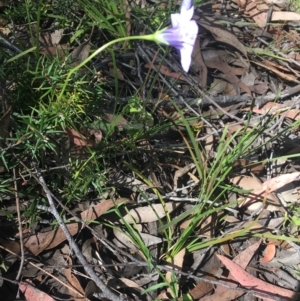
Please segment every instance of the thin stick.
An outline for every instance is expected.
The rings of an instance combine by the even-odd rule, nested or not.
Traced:
[[[42,176],[41,173],[38,173],[38,177],[37,179],[43,188],[49,203],[50,209],[51,212],[56,219],[64,233],[69,243],[70,247],[74,252],[86,272],[91,278],[99,288],[103,292],[99,294],[101,298],[106,298],[110,300],[124,301],[123,297],[117,295],[110,290],[102,281],[95,272],[92,267],[90,267],[86,259],[83,255],[79,248],[62,219],[57,210],[56,209],[51,193]]]
[[[20,252],[21,256],[20,257],[21,259],[19,268],[18,273],[15,279],[17,280],[15,281],[19,281],[24,264],[24,260],[25,258],[24,254],[23,235],[22,224],[20,211],[20,207],[18,191],[17,183],[16,178],[16,170],[17,169],[13,168],[14,182],[15,195],[16,203],[16,207],[18,222],[18,226],[20,245]]]

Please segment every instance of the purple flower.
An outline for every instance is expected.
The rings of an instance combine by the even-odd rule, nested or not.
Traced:
[[[198,32],[198,26],[195,20],[191,20],[193,16],[194,12],[194,8],[192,0],[183,0],[180,11],[180,13],[171,14],[171,18],[172,28],[166,28],[157,32],[154,34],[156,42],[169,45],[175,47],[180,52],[181,60],[181,64],[184,71],[188,72],[191,62],[191,57],[193,49]]]

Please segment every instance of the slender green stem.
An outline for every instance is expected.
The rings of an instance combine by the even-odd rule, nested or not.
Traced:
[[[151,35],[136,36],[132,36],[119,38],[111,41],[107,43],[98,49],[92,54],[77,66],[71,70],[69,72],[67,76],[59,96],[58,99],[59,100],[61,99],[68,83],[70,78],[72,75],[74,73],[79,69],[85,65],[96,56],[101,52],[112,45],[116,43],[122,42],[128,40],[142,40],[155,41],[155,34],[149,34]]]
[[[36,48],[37,46],[35,53],[37,58],[39,58],[40,54],[40,39],[39,41],[40,33],[40,26],[41,16],[42,0],[40,0],[38,6],[37,16],[36,29],[36,40],[35,38]]]

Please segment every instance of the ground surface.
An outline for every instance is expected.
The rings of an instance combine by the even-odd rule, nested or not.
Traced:
[[[0,39],[1,52],[0,185],[0,235],[1,261],[0,294],[7,300],[209,300],[299,300],[300,223],[299,196],[300,52],[300,16],[297,2],[275,1],[228,1],[196,3],[194,18],[200,26],[190,70],[184,74],[176,50],[149,42],[137,41],[116,44],[89,60],[89,56],[97,49],[115,38],[153,32],[159,27],[170,26],[170,14],[179,10],[180,3],[151,1],[147,2],[113,1],[57,1],[35,2],[27,1],[3,1],[0,6],[2,33]]]

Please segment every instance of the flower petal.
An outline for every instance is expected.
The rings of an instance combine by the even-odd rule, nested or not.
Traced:
[[[182,42],[180,38],[180,31],[178,27],[174,27],[170,28],[167,28],[159,32],[156,32],[155,34],[155,38],[156,42],[166,44],[174,47],[178,49],[181,49],[182,47]]]
[[[185,44],[194,45],[198,32],[198,26],[196,22],[197,21],[191,20],[193,21],[186,22],[184,25],[165,29],[155,34],[160,37],[156,40],[159,40],[160,42],[164,41],[165,43],[170,45],[180,50],[183,46]]]
[[[193,0],[183,0],[181,6],[181,12],[184,10],[189,10],[193,5]]]
[[[196,22],[194,21],[190,21],[188,27],[189,31],[185,32],[188,34],[185,38],[185,43],[184,41],[183,46],[180,50],[181,60],[181,64],[184,71],[188,72],[191,62],[191,58],[195,42],[197,37],[198,31],[198,26]]]
[[[183,22],[187,22],[191,20],[194,14],[194,6],[193,6],[188,9],[189,10],[183,9],[181,7],[180,18],[181,16],[181,21]]]
[[[181,50],[180,48],[181,63],[182,67],[185,72],[188,72],[191,64],[191,57],[193,49],[193,46],[191,45],[184,45],[184,46]]]
[[[197,21],[192,20],[185,24],[185,26],[180,27],[180,37],[183,43],[186,44],[191,45],[193,46],[197,37],[198,31],[198,26],[196,22]]]
[[[173,14],[171,14],[171,19],[172,27],[178,27],[180,25],[181,21],[181,15],[177,13]]]
[[[183,69],[187,72],[189,69],[191,62],[191,57],[195,41],[197,37],[198,31],[198,26],[195,20],[191,20],[193,16],[194,12],[193,0],[183,0],[180,13],[171,14],[172,28],[166,28],[157,32],[153,36],[154,40],[159,43],[167,44],[174,47],[180,51],[181,62]]]

